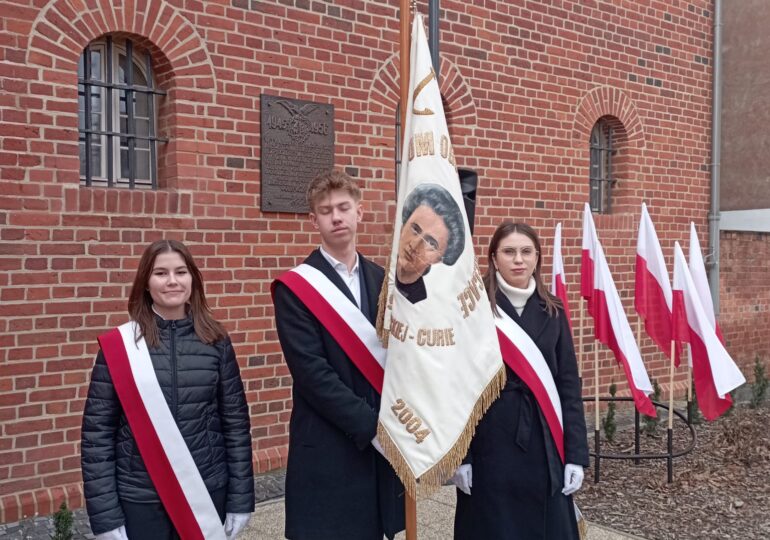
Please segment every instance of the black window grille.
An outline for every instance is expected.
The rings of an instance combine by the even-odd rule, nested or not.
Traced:
[[[612,165],[613,149],[613,129],[605,120],[599,120],[593,127],[590,140],[590,176],[589,180],[590,188],[590,206],[592,211],[598,213],[610,213],[612,204],[612,189],[614,182]]]
[[[157,136],[157,98],[166,94],[154,86],[150,53],[135,54],[132,40],[113,42],[110,35],[103,40],[93,42],[86,47],[81,56],[78,67],[78,122],[81,186],[97,186],[157,189],[157,144],[168,140]]]

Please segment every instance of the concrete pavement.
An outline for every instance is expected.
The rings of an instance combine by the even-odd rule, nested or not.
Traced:
[[[455,491],[453,486],[445,486],[430,498],[418,500],[418,535],[419,540],[447,540],[452,538],[454,510],[455,504]],[[249,526],[239,540],[278,540],[283,539],[284,521],[284,503],[282,498],[261,503],[257,507]],[[625,534],[600,526],[589,524],[587,540],[644,540],[639,537]],[[399,540],[404,540],[406,536],[402,533],[395,537]]]

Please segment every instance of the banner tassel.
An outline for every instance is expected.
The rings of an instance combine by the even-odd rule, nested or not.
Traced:
[[[442,486],[445,481],[453,474],[467,454],[470,444],[475,433],[476,426],[491,405],[499,396],[506,382],[506,366],[502,366],[487,385],[477,401],[469,417],[465,427],[455,443],[444,457],[417,479],[383,425],[378,421],[377,437],[383,449],[385,456],[393,467],[410,496],[416,499],[417,495],[429,496]]]

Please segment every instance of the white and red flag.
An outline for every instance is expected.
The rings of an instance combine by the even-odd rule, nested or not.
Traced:
[[[551,289],[551,293],[558,297],[562,302],[565,315],[569,324],[570,330],[572,330],[572,326],[568,301],[566,282],[566,277],[561,248],[561,223],[557,223],[554,240],[553,255]]]
[[[706,271],[701,249],[694,222],[691,223],[688,263],[689,270],[706,316],[710,324],[715,330],[717,336],[724,346],[725,342],[721,330],[714,313],[713,303],[707,278]]]
[[[667,357],[671,355],[672,332],[671,327],[671,309],[672,297],[669,277],[659,240],[645,203],[642,203],[642,208],[638,234],[636,257],[635,296],[635,309],[644,322],[646,332],[663,352]],[[675,349],[675,365],[679,366],[679,348]]]
[[[590,207],[586,204],[584,210],[581,267],[581,295],[587,299],[589,313],[594,319],[595,338],[613,351],[616,359],[622,366],[627,379],[636,408],[642,413],[652,417],[656,416],[655,408],[649,398],[653,390],[633,334],[629,324],[595,229]]]
[[[726,411],[733,404],[729,393],[747,381],[722,344],[707,316],[679,243],[675,242],[675,249],[672,326],[675,340],[689,343],[692,356],[694,385],[700,409],[707,420],[714,420]]]
[[[505,381],[505,371],[497,338],[492,312],[475,256],[438,83],[433,70],[422,18],[418,13],[413,22],[408,102],[392,251],[388,265],[383,317],[377,326],[381,336],[387,332],[388,345],[377,436],[387,457],[410,494],[415,495],[418,488],[425,494],[438,489],[465,457],[477,423],[491,403],[496,399]]]

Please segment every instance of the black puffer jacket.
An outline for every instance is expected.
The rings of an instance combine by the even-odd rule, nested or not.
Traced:
[[[209,492],[227,486],[226,512],[241,513],[252,512],[255,504],[249,412],[235,354],[229,337],[212,345],[202,343],[194,331],[192,319],[165,321],[157,317],[161,341],[158,347],[150,349],[152,363],[165,398]],[[114,388],[108,368],[100,350],[94,367],[83,417],[81,459],[85,497],[92,530],[96,534],[112,530],[125,524],[120,500],[143,503],[158,502],[159,498],[148,474]]]

